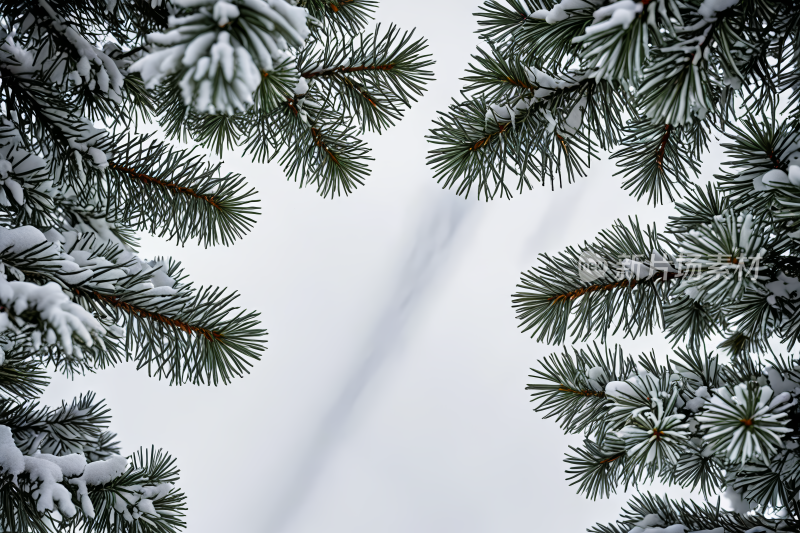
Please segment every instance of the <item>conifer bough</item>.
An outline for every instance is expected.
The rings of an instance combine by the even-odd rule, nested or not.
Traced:
[[[699,491],[706,503],[694,503],[638,492],[616,523],[589,528],[593,533],[741,533],[799,531],[800,525],[800,361],[794,352],[800,337],[800,69],[800,4],[793,1],[749,0],[488,0],[477,14],[484,43],[467,72],[465,96],[440,115],[429,137],[434,146],[428,158],[440,183],[488,199],[533,187],[585,175],[590,161],[606,150],[617,162],[625,190],[651,204],[679,200],[664,231],[629,218],[600,233],[596,239],[553,255],[541,254],[539,264],[523,274],[513,301],[522,329],[538,341],[556,343],[595,341],[540,360],[530,387],[537,410],[555,419],[566,433],[583,433],[585,443],[566,454],[568,480],[585,496],[595,498],[655,481]],[[607,344],[611,333],[633,338],[662,331],[673,344],[674,353],[664,360],[651,353],[634,358]],[[723,170],[702,187],[692,183],[711,138],[720,139],[726,155]]]
[[[48,368],[69,374],[93,372],[126,360],[173,384],[225,384],[245,374],[265,349],[266,337],[256,314],[235,307],[236,294],[220,288],[192,286],[174,259],[142,260],[136,253],[138,230],[179,242],[229,246],[249,232],[259,211],[255,194],[241,175],[222,173],[221,164],[210,164],[198,150],[176,148],[162,138],[196,142],[220,152],[239,143],[260,162],[279,154],[289,176],[316,186],[323,196],[349,192],[367,176],[368,149],[356,134],[367,129],[381,132],[398,120],[431,77],[424,42],[393,27],[363,32],[376,3],[368,0],[107,0],[0,2],[0,532],[175,532],[185,528],[185,495],[175,486],[179,472],[172,456],[151,447],[124,458],[109,426],[109,408],[91,392],[53,409],[37,402],[48,382]],[[157,120],[163,134],[139,134],[137,124]]]

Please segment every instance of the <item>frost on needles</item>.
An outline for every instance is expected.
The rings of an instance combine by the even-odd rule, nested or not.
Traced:
[[[225,173],[198,150],[173,146],[174,139],[216,149],[240,144],[260,162],[279,154],[286,173],[327,196],[350,192],[368,173],[368,150],[357,134],[367,129],[382,131],[399,119],[430,78],[424,42],[394,27],[363,32],[376,3],[366,0],[299,1],[281,0],[91,0],[0,2],[0,457],[0,531],[173,532],[183,529],[186,504],[174,458],[155,447],[121,457],[106,404],[90,392],[54,408],[38,403],[51,370],[71,375],[102,370],[125,360],[172,384],[225,384],[245,374],[267,346],[257,313],[236,308],[237,294],[222,288],[194,286],[173,258],[142,259],[137,252],[139,230],[182,244],[231,245],[249,233],[259,212],[255,192],[240,175]],[[155,121],[161,128],[158,134],[136,132],[138,124]]]
[[[800,47],[800,4],[794,1],[748,0],[487,0],[477,15],[483,42],[468,69],[463,97],[441,113],[428,137],[434,146],[428,158],[439,182],[461,194],[494,198],[585,175],[592,159],[607,151],[618,164],[623,188],[651,204],[676,201],[674,214],[664,229],[641,225],[637,219],[620,220],[589,242],[540,257],[540,262],[523,275],[512,301],[522,329],[538,341],[554,344],[594,342],[567,348],[540,361],[530,386],[537,410],[556,420],[565,432],[583,434],[585,442],[567,453],[567,478],[587,498],[607,497],[619,489],[639,489],[616,523],[591,527],[594,533],[759,533],[800,530],[800,359],[796,354],[800,333]],[[630,356],[607,344],[613,334],[633,338],[661,331],[673,344],[673,354]],[[701,158],[711,139],[719,139],[727,157],[720,172],[698,186]],[[698,504],[650,494],[643,487],[654,480],[700,492]],[[719,504],[724,493],[729,507]]]

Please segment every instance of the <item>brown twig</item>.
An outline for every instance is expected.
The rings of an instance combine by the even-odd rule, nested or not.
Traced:
[[[643,280],[631,279],[626,279],[611,283],[605,284],[597,284],[579,288],[566,293],[553,296],[547,299],[553,304],[562,301],[573,300],[586,294],[601,291],[609,291],[617,288],[634,287],[638,284],[646,282],[654,282],[658,280],[664,281],[664,273],[657,273],[652,276]],[[680,276],[677,272],[666,272],[666,280],[670,280]]]
[[[605,398],[606,396],[605,392],[601,391],[583,390],[578,390],[565,387],[559,387],[558,391],[571,393],[577,395],[588,397],[596,397]]]
[[[330,76],[340,73],[349,73],[365,71],[387,71],[391,70],[396,66],[392,63],[387,64],[373,65],[352,67],[341,66],[319,71],[307,72],[302,73],[301,76],[307,79],[311,79],[319,77]]]
[[[119,172],[124,173],[131,177],[139,180],[145,183],[162,187],[179,194],[183,194],[205,201],[220,211],[221,207],[213,196],[203,195],[198,193],[191,188],[180,186],[140,172],[135,169],[123,166],[109,160],[109,167]]]
[[[661,140],[660,146],[657,152],[657,164],[661,172],[663,172],[663,162],[665,154],[666,147],[672,130],[671,124],[666,124],[664,128],[664,133]]]
[[[166,325],[180,329],[188,333],[192,333],[205,338],[210,341],[219,341],[224,338],[221,333],[184,322],[155,312],[151,312],[124,301],[114,296],[102,294],[90,290],[78,288],[71,289],[76,295],[89,298],[94,300],[117,308],[127,312],[140,318],[147,319],[162,323]]]
[[[324,150],[333,160],[337,164],[339,163],[334,153],[330,151],[330,150],[325,143],[319,130],[315,128],[311,128],[311,132],[316,146]]]
[[[613,462],[618,459],[624,455],[624,453],[622,453],[612,457],[599,461],[600,464],[604,464]]]
[[[493,136],[501,134],[509,127],[510,123],[500,124],[497,132],[494,132],[474,143],[472,147],[470,147],[470,151],[476,150],[488,144],[490,140],[491,140]]]

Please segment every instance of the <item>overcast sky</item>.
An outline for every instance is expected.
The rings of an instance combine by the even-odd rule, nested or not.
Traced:
[[[591,167],[588,177],[553,193],[546,187],[490,203],[462,199],[437,185],[425,163],[430,122],[462,88],[459,80],[476,45],[476,0],[410,0],[381,3],[376,20],[412,29],[429,40],[437,80],[399,126],[369,139],[375,158],[368,183],[349,197],[325,200],[287,180],[278,165],[258,165],[227,153],[223,170],[244,173],[260,193],[262,212],[254,231],[232,248],[179,248],[154,238],[144,238],[141,256],[170,255],[181,260],[195,283],[221,285],[240,291],[242,307],[260,311],[269,335],[269,350],[250,375],[226,387],[171,387],[125,365],[71,381],[57,376],[44,398],[51,405],[90,389],[107,399],[126,454],[152,444],[174,453],[182,472],[180,485],[189,497],[188,532],[203,533],[226,531],[278,533],[476,533],[584,530],[595,522],[615,519],[626,496],[595,502],[585,500],[565,481],[563,455],[579,438],[564,438],[556,424],[532,411],[525,385],[537,359],[561,349],[537,343],[518,331],[510,299],[521,272],[536,263],[537,253],[556,251],[590,238],[618,218],[637,213],[642,221],[665,221],[671,207],[654,209],[627,197],[608,162]],[[666,348],[662,339],[648,338],[623,344],[629,352]]]

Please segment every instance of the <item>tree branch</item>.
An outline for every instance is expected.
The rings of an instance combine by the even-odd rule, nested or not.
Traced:
[[[579,288],[566,293],[553,296],[547,299],[553,304],[562,301],[573,300],[586,294],[601,291],[609,291],[618,288],[623,288],[628,287],[632,288],[641,283],[654,282],[659,280],[665,281],[684,276],[674,272],[667,272],[665,277],[663,272],[659,272],[649,277],[641,280],[633,279],[626,279],[607,284],[597,284]]]
[[[350,73],[366,71],[388,71],[394,69],[395,65],[394,63],[390,63],[384,64],[353,67],[340,66],[328,69],[317,71],[301,72],[301,76],[307,79],[312,79],[322,77],[332,76],[339,73]]]
[[[208,341],[222,341],[223,335],[219,332],[184,322],[159,313],[148,311],[142,308],[123,301],[117,297],[109,295],[105,295],[91,290],[71,287],[71,290],[78,296],[86,297],[94,300],[117,308],[143,319],[147,319],[159,322],[169,326],[178,328],[188,333],[193,333],[199,336],[205,337]]]
[[[657,159],[656,159],[659,170],[663,173],[663,162],[665,154],[667,144],[671,134],[672,128],[670,124],[666,124],[664,128],[665,131],[662,137],[661,142],[659,148],[657,152]]]
[[[213,196],[199,194],[189,187],[183,187],[137,171],[136,169],[123,166],[112,161],[108,161],[109,167],[121,173],[127,174],[128,176],[139,180],[146,184],[150,184],[162,187],[172,192],[179,194],[184,194],[199,199],[208,203],[220,211],[221,207]]]

